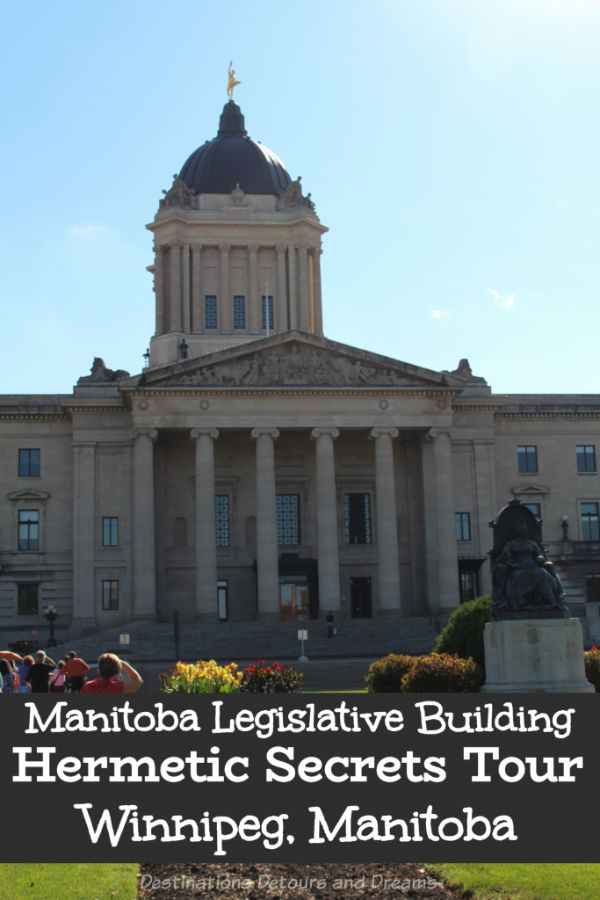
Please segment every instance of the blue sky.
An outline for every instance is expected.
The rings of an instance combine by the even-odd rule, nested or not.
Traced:
[[[600,393],[594,338],[598,335],[599,134],[597,100],[600,83],[600,4],[587,0],[375,0],[327,0],[264,4],[139,0],[41,3],[3,4],[0,21],[5,40],[1,60],[3,138],[0,149],[3,177],[0,251],[2,255],[0,393],[68,393],[98,354],[109,367],[139,371],[154,325],[150,233],[143,227],[153,218],[161,195],[192,150],[214,136],[226,94],[227,64],[232,58],[242,85],[235,91],[250,135],[273,149],[312,195],[327,233],[322,264],[325,333],[328,337],[437,370],[455,368],[461,356],[499,392]]]

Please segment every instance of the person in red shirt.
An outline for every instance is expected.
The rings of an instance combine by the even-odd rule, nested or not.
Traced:
[[[98,664],[99,677],[86,682],[81,689],[81,693],[133,693],[139,690],[143,683],[141,676],[134,668],[114,654],[106,653],[99,657]],[[127,676],[127,680],[118,679],[122,672]]]
[[[70,651],[67,655],[66,661],[60,670],[60,674],[65,676],[68,681],[68,685],[71,692],[79,692],[84,684],[85,676],[89,670],[89,666],[80,658],[77,656],[76,651]]]

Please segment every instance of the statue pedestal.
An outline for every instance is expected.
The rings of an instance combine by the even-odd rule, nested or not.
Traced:
[[[558,692],[571,693],[594,692],[594,688],[585,678],[582,629],[578,618],[563,619],[528,619],[495,621],[486,624],[484,637],[486,672],[486,681],[481,692],[536,692],[551,693]]]

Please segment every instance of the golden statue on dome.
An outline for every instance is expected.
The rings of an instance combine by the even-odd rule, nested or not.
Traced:
[[[228,72],[228,81],[227,94],[230,101],[233,101],[233,92],[235,87],[242,83],[236,79],[236,75],[235,71],[232,67],[233,63],[230,61]]]

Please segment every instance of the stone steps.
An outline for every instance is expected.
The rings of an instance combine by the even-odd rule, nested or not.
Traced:
[[[298,627],[303,626],[308,632],[308,639],[305,643],[305,655],[311,658],[378,657],[390,652],[426,653],[432,649],[435,637],[433,625],[425,618],[387,618],[381,619],[341,620],[338,635],[328,639],[325,623],[321,621],[295,622],[257,622],[182,623],[178,658],[190,660],[215,658],[223,660],[296,659],[300,654],[301,645],[297,638]],[[128,624],[98,632],[51,648],[50,655],[56,660],[73,648],[88,661],[96,659],[101,653],[110,651],[119,653],[119,635],[126,632],[131,636],[127,653],[133,659],[172,659],[176,656],[172,624],[132,622]]]

